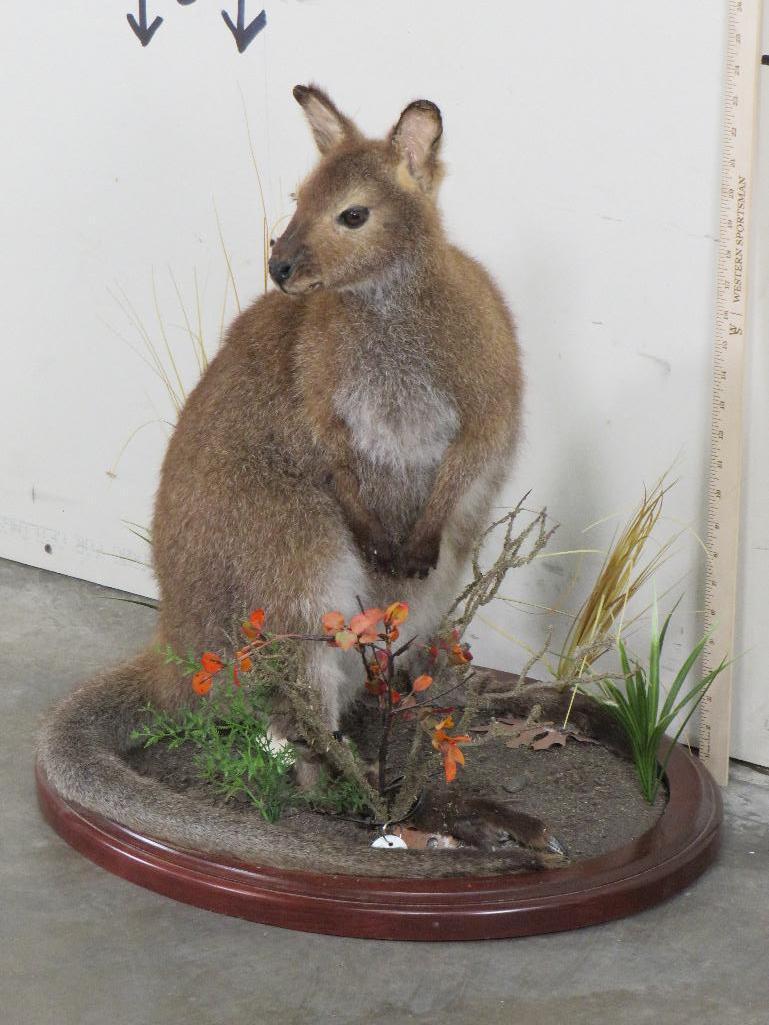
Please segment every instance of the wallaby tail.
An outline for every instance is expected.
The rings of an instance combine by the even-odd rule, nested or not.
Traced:
[[[203,785],[186,791],[174,788],[166,780],[137,772],[126,756],[142,743],[131,736],[144,717],[143,711],[164,668],[158,655],[149,650],[130,662],[103,673],[75,690],[53,710],[39,733],[37,753],[38,765],[60,797],[140,833],[183,848],[259,864],[305,869],[311,859],[312,838],[305,839],[276,825],[268,825],[260,816],[217,803]],[[343,859],[344,845],[340,842],[336,858]]]
[[[161,836],[173,825],[173,810],[169,805],[171,794],[160,781],[136,773],[123,756],[138,743],[131,736],[142,720],[142,709],[150,700],[153,679],[160,673],[159,657],[148,650],[131,661],[100,674],[68,695],[49,715],[38,735],[37,755],[38,765],[61,797],[131,828]],[[184,795],[173,795],[177,818]]]

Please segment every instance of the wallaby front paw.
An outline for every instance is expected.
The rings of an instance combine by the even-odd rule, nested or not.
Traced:
[[[424,580],[431,569],[435,569],[439,559],[441,539],[439,534],[426,537],[416,536],[407,543],[402,554],[400,569],[403,576],[408,577],[418,577]]]
[[[357,535],[356,540],[366,562],[377,571],[386,575],[395,577],[401,575],[399,570],[400,562],[397,546],[383,535],[366,534],[365,536]]]

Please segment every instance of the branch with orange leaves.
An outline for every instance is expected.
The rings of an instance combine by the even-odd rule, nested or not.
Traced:
[[[455,779],[457,766],[465,763],[457,744],[465,742],[464,738],[451,738],[446,731],[454,724],[448,715],[439,721],[429,715],[439,707],[436,702],[420,697],[433,686],[434,678],[428,673],[416,677],[405,692],[396,687],[396,660],[412,646],[416,638],[412,638],[397,648],[393,647],[400,636],[400,627],[409,616],[408,603],[394,602],[386,609],[375,608],[363,609],[347,623],[339,612],[327,613],[321,621],[333,644],[345,651],[357,649],[360,653],[366,676],[365,685],[367,690],[378,698],[381,715],[381,734],[378,755],[378,792],[381,798],[393,788],[394,782],[388,780],[388,759],[392,729],[399,715],[405,720],[416,719],[420,728],[431,735],[433,748],[441,754],[446,782]],[[467,664],[471,659],[469,647],[460,643],[458,632],[453,632],[448,638],[434,640],[427,648],[430,658],[436,657],[441,648],[445,649],[452,664]],[[407,770],[411,770],[419,752],[419,745],[412,744]]]
[[[328,759],[342,775],[355,782],[364,794],[374,814],[383,821],[392,817],[390,796],[399,808],[406,802],[409,808],[419,794],[412,791],[407,799],[398,779],[390,780],[388,770],[391,736],[396,720],[415,721],[415,734],[403,772],[403,780],[425,782],[431,760],[422,757],[421,736],[430,736],[432,748],[440,754],[446,779],[449,783],[465,760],[458,746],[466,741],[463,735],[451,735],[451,711],[425,694],[433,685],[433,676],[424,672],[412,679],[398,671],[398,659],[413,647],[416,637],[399,644],[400,629],[410,613],[406,602],[394,602],[385,609],[375,608],[363,609],[348,622],[340,612],[328,612],[322,617],[323,635],[266,632],[264,609],[256,609],[239,625],[246,642],[229,657],[207,650],[197,659],[182,659],[167,648],[166,657],[191,677],[191,688],[202,699],[210,693],[217,677],[231,680],[235,686],[241,686],[241,674],[257,672],[262,660],[284,652],[287,646],[310,642],[329,644],[345,652],[357,651],[363,663],[365,690],[377,697],[381,716],[381,730],[378,754],[377,786],[370,783],[367,766],[350,746],[344,743],[326,727],[320,697],[302,671],[283,675],[278,685],[279,691],[288,701],[295,724],[312,749]],[[436,638],[425,649],[430,661],[445,651],[449,665],[467,665],[472,657],[467,644],[461,644],[457,630],[444,638]]]
[[[557,528],[547,526],[547,511],[543,509],[517,534],[513,534],[515,522],[523,510],[526,495],[515,508],[491,525],[479,540],[472,554],[473,579],[454,602],[435,638],[418,641],[427,658],[427,670],[413,679],[399,671],[398,660],[414,646],[417,637],[398,644],[401,628],[410,614],[406,602],[394,602],[385,609],[364,608],[348,622],[338,610],[322,616],[323,635],[266,633],[264,609],[255,609],[240,625],[246,642],[229,659],[213,651],[205,651],[199,660],[179,658],[167,648],[167,660],[177,662],[190,677],[194,692],[202,697],[209,693],[217,676],[231,674],[232,682],[239,687],[241,673],[257,672],[259,661],[291,646],[299,653],[303,642],[327,643],[345,652],[357,652],[363,665],[365,689],[377,698],[381,719],[376,787],[369,779],[369,768],[355,751],[327,728],[318,692],[300,669],[301,656],[279,680],[278,689],[288,700],[296,726],[314,751],[327,758],[344,777],[356,783],[379,821],[395,821],[407,814],[422,790],[435,762],[423,750],[426,736],[440,757],[446,782],[452,782],[466,759],[461,747],[470,741],[466,731],[483,700],[481,689],[483,676],[470,670],[472,655],[462,635],[478,609],[494,599],[507,571],[533,561]],[[388,768],[393,728],[400,721],[416,723],[400,778],[389,779]],[[491,533],[502,526],[502,546],[494,562],[485,570],[481,564],[481,548]],[[446,697],[459,688],[464,689],[462,715],[455,733],[454,708],[445,704]]]
[[[211,690],[215,677],[224,671],[228,671],[234,686],[240,686],[240,675],[254,669],[254,658],[260,655],[269,654],[276,644],[297,640],[326,642],[328,637],[289,633],[268,635],[264,632],[265,610],[260,608],[251,612],[247,619],[241,623],[241,631],[248,642],[236,651],[232,657],[228,659],[213,651],[206,651],[197,659],[191,657],[183,658],[179,656],[168,646],[163,652],[166,663],[178,664],[184,675],[191,675],[191,687],[197,696],[206,696]]]

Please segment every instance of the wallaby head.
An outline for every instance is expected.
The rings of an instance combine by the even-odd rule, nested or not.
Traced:
[[[402,279],[419,273],[421,264],[440,230],[435,195],[439,174],[438,149],[442,131],[441,111],[430,101],[418,100],[407,106],[385,140],[366,140],[351,120],[339,112],[330,99],[316,86],[295,86],[294,95],[304,111],[321,155],[320,162],[296,191],[296,212],[273,248],[269,268],[273,280],[285,293],[300,294],[320,288],[348,289],[375,285],[393,276]]]

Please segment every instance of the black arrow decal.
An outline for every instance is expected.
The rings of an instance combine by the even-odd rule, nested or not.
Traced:
[[[264,9],[246,27],[245,22],[245,0],[238,0],[237,25],[234,24],[230,16],[226,11],[222,10],[222,17],[233,35],[239,52],[243,53],[256,36],[266,25],[266,13]]]
[[[163,22],[163,18],[158,16],[148,25],[146,8],[147,4],[147,0],[139,0],[139,18],[138,22],[131,12],[126,15],[130,27],[141,43],[144,48],[148,45],[156,31]]]

